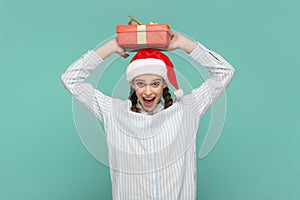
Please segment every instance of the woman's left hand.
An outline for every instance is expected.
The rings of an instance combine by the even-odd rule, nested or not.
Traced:
[[[169,45],[166,50],[168,51],[172,51],[177,49],[181,49],[190,54],[197,45],[197,43],[187,38],[181,34],[176,32],[172,32],[171,35],[171,39]]]

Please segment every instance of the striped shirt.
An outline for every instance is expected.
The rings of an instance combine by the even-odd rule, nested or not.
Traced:
[[[100,91],[95,88],[85,80],[104,61],[92,49],[84,55],[72,64],[62,76],[62,81],[67,90],[103,123],[105,128],[111,177],[113,199],[144,200],[153,199],[187,200],[196,199],[196,135],[199,125],[199,120],[207,110],[217,99],[227,87],[233,76],[235,69],[218,54],[209,50],[199,43],[198,45],[189,55],[207,69],[210,73],[210,77],[199,87],[195,89],[189,94],[175,100],[173,105],[165,110],[160,103],[155,109],[152,115],[147,115],[147,112],[137,113],[130,111],[131,101],[113,98],[105,95]]]

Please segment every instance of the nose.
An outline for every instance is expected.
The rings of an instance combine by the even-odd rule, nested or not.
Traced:
[[[152,93],[151,88],[152,87],[148,84],[145,89],[145,94],[147,95],[151,95]]]

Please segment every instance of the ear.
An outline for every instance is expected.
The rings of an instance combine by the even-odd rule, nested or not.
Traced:
[[[131,82],[131,86],[135,91],[135,87],[132,80]]]
[[[165,89],[167,86],[166,82],[164,81],[163,85],[163,89]]]

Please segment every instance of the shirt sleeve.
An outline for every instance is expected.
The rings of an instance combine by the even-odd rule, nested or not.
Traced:
[[[93,50],[90,50],[80,58],[72,64],[68,68],[65,73],[62,74],[61,78],[62,82],[65,87],[72,95],[74,97],[93,114],[99,119],[103,122],[103,115],[108,112],[112,110],[113,105],[113,98],[105,95],[101,92],[93,87],[90,83],[86,82],[86,80],[93,71],[102,63],[103,63],[103,59],[98,56]]]
[[[234,69],[223,57],[216,53],[204,47],[202,44],[198,43],[198,46],[189,54],[192,58],[198,62],[210,72],[210,77],[203,83],[197,88],[193,90],[191,96],[192,101],[190,103],[192,106],[194,111],[196,111],[196,115],[199,120],[202,116],[208,109],[218,98],[225,90],[231,81],[234,74]]]

